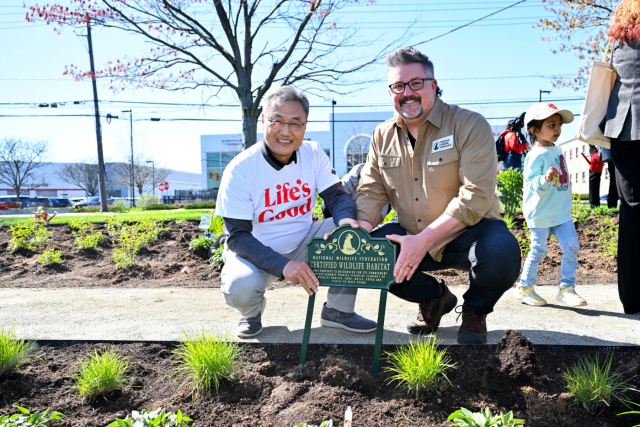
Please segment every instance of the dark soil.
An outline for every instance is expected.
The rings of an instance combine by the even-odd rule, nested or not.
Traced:
[[[73,395],[71,375],[76,372],[78,359],[107,345],[77,344],[67,347],[42,347],[35,352],[39,358],[32,359],[15,372],[0,380],[0,415],[16,413],[15,404],[38,412],[50,407],[65,414],[67,418],[53,426],[90,426],[103,427],[118,417],[123,418],[133,410],[163,408],[174,411],[180,409],[185,415],[194,419],[193,426],[258,426],[289,427],[303,422],[318,425],[325,419],[331,419],[339,426],[347,406],[353,407],[354,426],[393,426],[405,419],[404,425],[427,426],[447,426],[446,417],[461,406],[475,411],[488,406],[494,412],[511,410],[530,427],[587,426],[630,426],[640,422],[640,416],[615,416],[627,409],[618,402],[596,414],[590,414],[574,402],[564,387],[562,372],[581,357],[594,357],[594,352],[556,353],[544,350],[535,351],[539,372],[530,378],[527,385],[521,385],[501,370],[501,362],[492,348],[452,348],[448,351],[457,367],[446,372],[452,384],[440,379],[435,389],[424,391],[417,401],[414,394],[389,383],[383,359],[380,379],[371,378],[372,349],[361,347],[340,348],[330,346],[311,348],[305,366],[298,366],[299,348],[282,345],[266,347],[246,347],[236,382],[222,382],[219,395],[202,393],[192,400],[188,384],[182,387],[167,376],[174,372],[176,359],[170,346],[157,344],[112,345],[112,349],[130,358],[131,380],[123,390],[85,403]],[[640,389],[640,350],[617,352],[614,356],[614,367],[625,372],[633,388]],[[515,355],[519,350],[518,340],[506,339],[502,351]],[[629,399],[640,402],[640,393],[629,391]]]
[[[79,250],[73,246],[72,230],[68,225],[50,226],[54,241],[48,246],[58,248],[63,252],[64,262],[58,267],[43,267],[38,262],[39,252],[21,251],[14,253],[6,250],[11,235],[7,227],[0,227],[0,287],[156,287],[176,286],[183,287],[220,287],[220,270],[210,268],[206,253],[189,251],[188,244],[195,237],[201,235],[197,221],[187,221],[177,224],[173,222],[166,224],[171,230],[161,233],[158,243],[138,253],[138,265],[128,270],[117,270],[112,258],[113,241],[94,250]],[[577,229],[581,248],[577,273],[577,283],[617,283],[617,266],[616,259],[601,256],[597,238],[587,233],[586,228],[596,229],[596,219],[590,219],[589,223],[579,225]],[[557,285],[560,274],[561,251],[557,242],[549,241],[549,256],[539,267],[538,285]],[[449,284],[468,285],[468,273],[455,270],[444,270],[433,275]],[[96,224],[95,229],[106,234],[106,227],[102,224]],[[285,281],[277,281],[271,287],[292,285]],[[511,232],[518,237],[523,234],[522,229],[515,229]],[[521,217],[517,223],[520,228],[522,223]]]

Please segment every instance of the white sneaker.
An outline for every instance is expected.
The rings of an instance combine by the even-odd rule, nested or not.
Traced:
[[[561,288],[557,296],[557,300],[563,302],[568,305],[574,307],[583,306],[587,305],[586,300],[575,292],[575,287],[571,286],[572,287]]]
[[[534,306],[543,306],[547,305],[546,300],[538,295],[535,291],[534,286],[530,286],[526,287],[517,286],[514,291],[514,296],[522,301],[523,303]]]

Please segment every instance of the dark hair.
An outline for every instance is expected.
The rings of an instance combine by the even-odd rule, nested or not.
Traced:
[[[513,131],[516,135],[521,144],[526,145],[527,142],[525,137],[522,132],[522,130],[524,127],[524,119],[527,112],[523,112],[521,115],[511,120],[507,124],[507,129]]]
[[[300,103],[305,111],[307,118],[309,113],[309,102],[306,96],[299,90],[289,85],[279,87],[269,90],[265,95],[262,101],[263,109],[266,112],[270,107],[279,106],[289,101],[295,101]]]
[[[526,131],[530,138],[532,146],[537,140],[537,139],[536,135],[531,131],[531,128],[535,128],[539,130],[540,131],[544,122],[547,119],[543,119],[535,120],[536,119],[529,121]]]
[[[396,67],[400,65],[405,65],[417,63],[422,64],[426,72],[431,78],[435,78],[434,71],[434,67],[432,61],[430,61],[428,57],[413,47],[408,46],[406,47],[400,48],[388,54],[387,59],[387,68]],[[436,89],[436,96],[441,97],[443,92],[439,85]]]

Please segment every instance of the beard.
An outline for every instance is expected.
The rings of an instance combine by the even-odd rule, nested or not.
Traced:
[[[421,103],[421,97],[414,95],[405,97],[399,100],[400,110],[399,114],[404,118],[410,120],[415,119],[421,116],[424,112]],[[402,107],[409,101],[417,101],[420,107],[417,112],[411,114],[407,112],[402,111]]]

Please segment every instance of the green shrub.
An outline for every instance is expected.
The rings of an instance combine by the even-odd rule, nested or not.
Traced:
[[[523,225],[523,229],[524,233],[521,237],[516,237],[519,244],[521,252],[521,257],[526,258],[530,250],[531,240],[530,235],[530,231],[525,222]]]
[[[579,200],[585,200],[583,201],[589,200],[589,194],[574,194],[575,197],[576,195]]]
[[[317,197],[316,203],[314,207],[312,216],[319,221],[321,221],[325,220],[324,213],[323,215],[322,206],[323,200],[318,194]]]
[[[124,208],[129,209],[131,204],[130,200],[126,199],[118,199],[114,201],[113,206],[120,208]]]
[[[130,209],[127,207],[113,206],[108,207],[108,209],[109,212],[128,212]]]
[[[508,229],[512,230],[515,226],[515,219],[513,215],[505,213],[502,217],[502,218],[506,225]]]
[[[581,224],[589,221],[590,208],[581,202],[580,195],[576,194],[573,194],[572,199],[572,205],[571,212],[574,224],[575,223]]]
[[[136,264],[135,256],[139,250],[154,243],[158,240],[159,233],[170,228],[166,227],[161,227],[159,222],[153,220],[147,216],[142,220],[125,226],[122,222],[113,222],[114,233],[120,227],[118,237],[119,247],[113,251],[113,257],[117,268],[130,268]]]
[[[78,218],[80,219],[73,220],[69,223],[70,227],[77,230],[73,232],[74,238],[74,245],[83,250],[90,249],[95,249],[100,244],[105,243],[107,239],[102,232],[96,232],[94,229],[94,224],[88,222],[83,218]]]
[[[128,415],[124,420],[118,419],[106,427],[188,427],[187,422],[194,421],[191,419],[183,416],[180,410],[175,413],[165,411],[164,409],[159,408],[150,412],[143,410],[140,412],[132,411],[131,418]]]
[[[421,391],[436,387],[438,378],[442,377],[446,380],[449,381],[445,373],[446,370],[455,366],[448,355],[446,349],[440,350],[437,349],[438,343],[435,336],[425,340],[414,341],[400,347],[395,351],[388,354],[387,360],[389,365],[385,370],[393,374],[389,379],[389,382],[398,382],[398,386],[405,388],[410,392],[414,392],[417,400]]]
[[[151,193],[143,193],[140,197],[136,202],[136,206],[141,209],[146,210],[146,207],[150,205],[158,205],[160,200],[157,196]]]
[[[212,255],[210,259],[210,266],[213,267],[220,269],[223,267],[224,263],[223,257],[224,245],[220,245],[218,248],[212,251]]]
[[[208,202],[201,202],[184,205],[184,209],[215,209],[216,205],[216,202],[210,201]]]
[[[46,266],[55,264],[59,264],[61,262],[62,254],[60,250],[53,248],[45,250],[40,256],[38,260],[41,264]]]
[[[189,244],[189,249],[193,251],[202,250],[208,251],[210,247],[215,243],[215,239],[211,238],[208,238],[204,236],[200,236],[193,239]]]
[[[576,400],[575,404],[582,404],[589,412],[593,412],[599,407],[603,405],[609,406],[612,400],[615,399],[622,401],[622,393],[628,386],[628,382],[622,379],[623,374],[616,372],[612,373],[611,370],[613,359],[613,354],[607,357],[602,365],[600,365],[597,354],[595,360],[587,359],[580,359],[578,363],[570,368],[564,375],[566,387]]]
[[[5,333],[4,326],[0,326],[0,377],[16,369],[25,361],[31,357],[30,354],[35,348],[35,343],[18,338],[12,330],[16,326],[9,328]]]
[[[97,213],[101,211],[101,208],[99,207],[80,207],[75,210],[76,213]]]
[[[107,227],[107,231],[108,235],[115,237],[119,236],[122,232],[125,226],[124,222],[119,218],[115,216],[111,215],[106,218]]]
[[[135,252],[128,251],[121,248],[116,248],[112,256],[116,265],[117,269],[125,269],[133,267],[137,263],[135,255]]]
[[[224,338],[217,333],[213,335],[204,331],[190,335],[185,332],[185,339],[180,342],[177,348],[173,353],[179,356],[178,367],[174,375],[177,380],[182,380],[186,383],[190,383],[194,399],[200,391],[211,392],[212,385],[217,395],[222,380],[230,381],[236,378],[236,360],[241,353],[241,349],[236,342],[230,340],[229,331]]]
[[[108,349],[100,353],[96,349],[94,355],[89,355],[87,359],[79,359],[80,366],[79,372],[72,375],[75,385],[72,387],[81,398],[89,401],[98,396],[104,395],[117,390],[122,390],[128,379],[126,375],[128,370],[129,364],[128,358],[120,356],[121,355]]]
[[[21,414],[7,415],[0,417],[0,427],[50,427],[52,421],[61,421],[63,414],[59,412],[55,412],[51,413],[51,409],[49,408],[42,413],[39,412],[31,413],[25,408],[14,405],[17,409],[21,411]]]
[[[619,226],[613,222],[612,218],[597,218],[598,223],[598,227],[596,230],[588,229],[586,231],[587,233],[595,235],[598,237],[598,242],[601,248],[600,255],[607,257],[616,257],[618,253],[618,244]]]
[[[171,210],[178,209],[177,205],[171,204],[152,204],[145,206],[143,209],[147,211],[154,210]]]
[[[37,246],[45,244],[51,241],[51,232],[48,231],[43,221],[30,218],[28,222],[24,224],[17,224],[8,229],[13,234],[8,244],[7,249],[14,252],[22,249],[35,250]]]
[[[224,232],[224,220],[222,217],[218,216],[214,216],[212,219],[211,224],[209,228],[209,232],[217,236]]]
[[[462,407],[461,409],[451,414],[447,420],[453,422],[450,427],[494,427],[513,426],[518,424],[522,424],[525,421],[521,419],[514,419],[512,411],[505,414],[500,411],[500,415],[493,416],[490,409],[486,408],[478,413],[474,413]]]
[[[505,212],[513,216],[518,209],[523,198],[523,176],[521,172],[515,169],[510,168],[504,172],[500,173],[497,178],[497,186],[499,193],[499,197],[500,201],[504,207]]]
[[[390,209],[390,210],[383,220],[383,223],[386,223],[392,221],[392,220],[397,218],[397,216],[396,212],[392,209]]]

